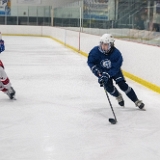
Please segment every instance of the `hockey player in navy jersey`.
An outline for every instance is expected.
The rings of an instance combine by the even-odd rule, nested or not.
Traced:
[[[13,99],[15,95],[15,91],[11,85],[10,81],[4,69],[4,66],[1,60],[0,61],[0,91],[1,91],[8,95],[10,99]],[[1,32],[0,35],[0,53],[4,51],[5,49],[4,41],[1,39]]]
[[[106,90],[113,96],[116,97],[117,100],[120,106],[124,106],[124,102],[123,98],[121,94],[113,84],[113,79],[115,82],[123,92],[127,95],[129,99],[135,103],[135,105],[141,109],[145,108],[144,107],[144,103],[140,100],[138,98],[135,92],[126,82],[122,72],[121,69],[122,64],[123,60],[122,56],[120,52],[114,45],[115,40],[111,34],[104,34],[100,39],[100,44],[99,46],[95,46],[90,52],[89,54],[87,63],[94,75],[98,77],[98,81],[100,85],[101,86],[105,85]]]

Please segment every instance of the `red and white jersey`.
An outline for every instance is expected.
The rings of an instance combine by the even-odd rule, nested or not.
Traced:
[[[0,91],[6,92],[8,89],[9,88],[11,87],[11,84],[9,79],[4,69],[4,66],[1,60],[0,61]],[[1,32],[0,31],[0,41],[2,38]]]
[[[11,87],[11,84],[9,79],[4,69],[4,66],[1,60],[0,61],[0,90],[5,92],[7,89]]]
[[[1,60],[0,61],[0,65],[3,69],[4,67],[4,66]]]

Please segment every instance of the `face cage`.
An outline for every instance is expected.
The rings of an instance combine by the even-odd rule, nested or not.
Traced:
[[[110,43],[104,43],[107,44],[108,44],[108,49],[106,50],[102,50],[102,44],[104,44],[103,42],[100,42],[100,51],[105,54],[107,55],[111,49],[112,44]]]

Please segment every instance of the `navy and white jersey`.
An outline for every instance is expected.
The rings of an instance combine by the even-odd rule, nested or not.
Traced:
[[[91,50],[89,54],[87,63],[91,70],[95,67],[101,71],[99,72],[107,72],[111,77],[116,76],[116,74],[120,72],[121,71],[121,67],[123,60],[122,56],[120,52],[117,48],[113,47],[110,52],[109,54],[105,54],[100,50],[100,46],[97,46],[95,47]]]

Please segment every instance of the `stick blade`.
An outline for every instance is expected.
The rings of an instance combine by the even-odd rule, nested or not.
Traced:
[[[116,124],[117,122],[115,119],[111,118],[109,118],[109,122],[112,124]]]

